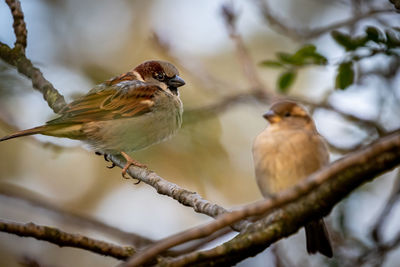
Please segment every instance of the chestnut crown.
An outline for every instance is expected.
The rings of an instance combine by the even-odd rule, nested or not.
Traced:
[[[145,82],[165,83],[171,91],[176,90],[176,88],[184,85],[185,83],[183,79],[179,76],[179,72],[175,66],[168,62],[165,61],[153,60],[143,62],[134,69],[141,77]]]

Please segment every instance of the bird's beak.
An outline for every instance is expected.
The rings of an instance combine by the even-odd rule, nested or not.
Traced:
[[[263,117],[271,123],[275,123],[280,121],[282,119],[272,110],[270,110],[264,114],[263,113]]]
[[[177,75],[167,81],[167,85],[170,87],[175,87],[175,88],[185,85],[185,81],[180,77]]]

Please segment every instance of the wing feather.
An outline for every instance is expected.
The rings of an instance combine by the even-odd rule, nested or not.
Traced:
[[[137,116],[149,112],[154,104],[154,96],[159,93],[162,93],[162,89],[158,86],[145,83],[137,80],[125,81],[109,86],[101,86],[91,91],[86,95],[70,103],[61,111],[62,116],[46,123],[48,124],[71,123],[81,123],[95,121],[101,121],[119,118],[128,118]]]

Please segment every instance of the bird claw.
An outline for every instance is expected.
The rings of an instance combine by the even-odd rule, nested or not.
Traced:
[[[127,161],[123,169],[122,170],[122,177],[125,179],[129,179],[131,178],[126,176],[128,168],[132,165],[142,168],[147,168],[147,166],[138,162],[130,157],[129,155],[124,152],[121,152],[122,155],[126,160]],[[100,152],[96,151],[95,154],[100,156],[103,155],[105,160],[105,161],[110,162],[110,159],[109,159],[107,154],[104,154]],[[110,163],[113,163],[109,166],[105,166],[110,169],[111,169],[115,167],[117,165],[113,162]],[[135,179],[138,181],[133,184],[138,185],[141,181],[141,180],[134,178]]]
[[[115,167],[116,165],[116,164],[112,162],[112,165],[108,166],[105,166],[110,169],[111,169]],[[107,161],[109,161],[108,159]]]
[[[124,152],[121,152],[121,155],[126,159],[126,163],[123,169],[122,170],[122,177],[126,179],[129,179],[129,177],[126,177],[126,174],[128,169],[131,165],[136,166],[142,168],[147,168],[147,166],[143,164],[138,162],[130,157],[129,155]],[[134,184],[139,184],[140,182],[139,178],[137,182]]]
[[[96,151],[95,154],[99,156],[103,156],[105,161],[110,162],[110,159],[108,158],[108,154],[103,154],[102,152]],[[110,169],[111,169],[115,167],[116,165],[116,164],[112,162],[112,165],[108,166],[105,166]]]

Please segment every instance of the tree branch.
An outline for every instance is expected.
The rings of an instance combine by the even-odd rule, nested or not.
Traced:
[[[47,241],[62,247],[68,247],[81,248],[101,255],[113,257],[117,259],[123,260],[133,255],[135,252],[134,248],[128,246],[124,247],[119,246],[102,241],[97,240],[78,234],[71,234],[51,227],[36,225],[32,223],[23,224],[4,221],[5,220],[0,220],[0,231],[15,234],[22,237],[32,237],[40,240]]]
[[[236,258],[235,262],[242,260],[241,252],[245,251],[247,256],[255,254],[282,237],[292,234],[304,225],[307,221],[327,215],[333,207],[337,203],[348,194],[362,184],[400,164],[400,130],[391,135],[380,139],[372,144],[329,165],[311,176],[303,182],[290,189],[280,193],[274,197],[245,206],[238,210],[223,214],[213,222],[187,230],[164,239],[131,258],[125,266],[137,266],[146,262],[167,249],[192,240],[206,236],[220,229],[244,218],[263,214],[284,206],[280,209],[282,216],[273,224],[269,223],[265,225],[256,224],[256,230],[251,228],[224,245],[206,252],[201,252],[190,255],[191,263],[200,259],[214,260],[219,257]],[[254,233],[251,239],[247,239],[249,232]]]
[[[136,248],[144,247],[154,242],[153,240],[133,233],[123,231],[117,228],[104,223],[95,219],[68,211],[51,204],[49,200],[42,198],[33,192],[15,185],[1,183],[0,186],[0,195],[18,199],[25,201],[29,204],[39,207],[47,211],[60,216],[64,223],[69,221],[77,225],[91,229],[100,231],[104,234],[108,234],[115,238],[117,238],[132,245]]]
[[[267,23],[276,28],[280,32],[286,36],[294,40],[298,40],[303,41],[311,39],[316,38],[335,29],[347,26],[353,26],[361,20],[371,17],[378,14],[396,12],[396,10],[392,9],[372,9],[367,12],[352,17],[326,26],[318,27],[313,29],[301,28],[297,28],[284,24],[282,19],[273,14],[266,0],[257,0],[258,3],[262,12],[262,14]]]
[[[156,189],[157,193],[168,196],[178,201],[181,205],[192,207],[196,212],[204,214],[214,218],[228,211],[226,209],[216,204],[214,204],[204,199],[198,194],[196,192],[192,192],[182,188],[175,184],[167,181],[158,175],[154,172],[144,168],[140,168],[135,166],[130,166],[127,172],[132,178],[140,180]],[[121,168],[125,167],[125,161],[118,156],[109,155],[108,158],[117,166]],[[233,230],[239,231],[245,228],[249,223],[245,221],[243,221],[233,225]]]
[[[42,93],[43,96],[50,108],[52,108],[55,113],[58,113],[66,104],[64,97],[57,91],[49,81],[44,78],[42,73],[38,68],[34,67],[31,61],[25,57],[25,54],[21,52],[17,49],[12,49],[8,46],[0,42],[0,58],[9,64],[15,66],[19,72],[27,77],[32,80],[32,84],[35,89]]]
[[[236,47],[236,50],[239,61],[243,69],[243,73],[246,78],[251,86],[251,90],[256,92],[259,91],[269,91],[261,81],[260,77],[257,73],[255,66],[245,46],[242,38],[240,34],[238,34],[236,26],[237,14],[234,8],[233,3],[230,3],[222,5],[221,12],[226,25],[227,32],[234,43]]]
[[[15,47],[11,49],[10,47],[5,44],[0,42],[0,58],[9,64],[17,67],[18,71],[32,80],[32,84],[35,89],[41,92],[44,98],[47,102],[50,108],[52,108],[55,113],[58,113],[66,104],[63,96],[54,88],[52,84],[43,77],[43,75],[39,69],[33,66],[32,62],[25,57],[25,52],[27,33],[23,14],[19,0],[6,0],[6,1],[10,8],[13,16],[14,21],[13,25],[16,38]]]
[[[14,23],[13,24],[14,32],[16,37],[16,41],[14,45],[17,50],[23,53],[25,53],[25,49],[27,45],[27,32],[26,25],[24,19],[24,15],[19,1],[17,0],[6,0],[7,5],[8,5],[11,10],[13,18]]]

